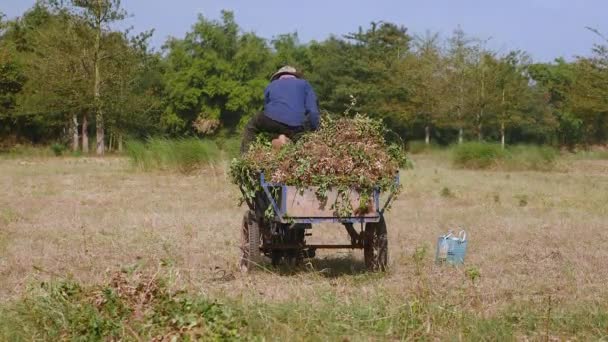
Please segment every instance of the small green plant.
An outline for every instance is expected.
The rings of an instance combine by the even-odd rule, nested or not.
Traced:
[[[470,280],[472,284],[476,284],[474,283],[481,277],[481,273],[478,267],[473,265],[466,268],[465,273],[466,276],[468,280]]]
[[[455,197],[454,193],[451,191],[449,187],[443,187],[440,192],[440,195],[445,198],[450,198]]]
[[[526,195],[516,195],[515,197],[518,202],[518,204],[520,207],[524,207],[527,206],[528,202],[528,196]]]
[[[500,203],[500,194],[497,193],[493,195],[494,204],[495,203],[497,204]]]
[[[61,156],[65,152],[66,148],[65,144],[55,143],[51,145],[50,148],[53,152],[55,156]]]

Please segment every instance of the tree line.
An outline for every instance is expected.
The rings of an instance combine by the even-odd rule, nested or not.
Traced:
[[[418,140],[447,144],[471,140],[497,141],[503,144],[534,143],[573,147],[578,145],[605,144],[608,138],[608,41],[596,30],[603,43],[590,47],[590,56],[580,56],[570,61],[558,59],[551,63],[534,63],[524,51],[495,52],[487,47],[487,41],[468,35],[458,27],[448,38],[435,33],[411,34],[404,26],[387,22],[375,22],[352,33],[303,44],[299,42],[297,33],[289,33],[266,39],[240,29],[231,11],[223,11],[220,20],[211,20],[200,15],[185,37],[168,39],[159,51],[150,48],[149,41],[153,31],[135,34],[130,30],[117,30],[115,24],[128,17],[119,0],[40,0],[19,18],[9,20],[0,15],[0,142],[4,145],[28,142],[38,144],[57,142],[71,145],[74,150],[89,151],[89,137],[93,137],[96,153],[120,149],[125,138],[200,136],[216,138],[237,135],[249,117],[263,108],[263,91],[271,74],[282,65],[289,64],[301,69],[315,89],[324,113],[362,112],[382,119],[406,141]]]

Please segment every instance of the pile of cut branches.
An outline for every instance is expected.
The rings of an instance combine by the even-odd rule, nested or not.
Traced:
[[[357,113],[352,119],[344,117],[336,119],[323,118],[319,130],[305,134],[294,143],[285,144],[279,151],[272,148],[270,141],[267,137],[260,137],[241,158],[233,160],[230,171],[232,181],[243,189],[246,197],[251,198],[260,190],[259,176],[262,171],[269,182],[296,186],[301,189],[308,187],[316,187],[317,197],[321,200],[327,199],[327,192],[331,189],[337,189],[340,195],[355,189],[361,196],[362,207],[367,204],[375,189],[382,191],[397,191],[398,187],[395,183],[395,177],[399,169],[408,163],[401,144],[389,144],[384,138],[388,132],[381,121]],[[339,216],[346,216],[354,210],[363,208],[342,208]]]

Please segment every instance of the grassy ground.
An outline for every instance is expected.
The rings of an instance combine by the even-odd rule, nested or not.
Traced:
[[[138,272],[164,280],[169,291],[188,298],[194,303],[221,303],[221,316],[230,329],[228,335],[209,335],[215,337],[251,338],[258,335],[268,340],[417,339],[467,340],[560,339],[608,339],[608,248],[608,160],[561,159],[553,172],[510,172],[452,169],[451,162],[438,155],[414,155],[415,169],[403,173],[404,192],[387,216],[391,270],[388,274],[365,274],[360,251],[324,252],[305,267],[296,271],[268,268],[246,276],[237,271],[239,227],[244,208],[236,208],[238,193],[228,181],[224,162],[190,175],[162,172],[145,173],[133,171],[128,160],[117,158],[0,159],[0,286],[0,339],[64,338],[90,330],[90,325],[74,325],[65,311],[69,302],[82,309],[79,301],[59,290],[59,300],[51,295],[40,282],[79,284],[85,293],[110,282],[115,271]],[[461,226],[467,230],[470,239],[466,265],[460,268],[439,267],[433,264],[434,245],[438,235]],[[148,339],[165,334],[141,322],[116,331],[127,340]],[[312,241],[348,242],[346,234],[339,226],[327,225],[314,229]],[[60,312],[57,327],[44,318],[45,312]],[[152,326],[167,322],[150,317]],[[215,327],[196,322],[198,329]],[[201,321],[214,321],[201,313]],[[55,336],[48,329],[58,329]]]

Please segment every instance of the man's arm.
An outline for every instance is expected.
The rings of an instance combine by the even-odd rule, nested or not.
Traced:
[[[318,128],[320,119],[320,115],[317,102],[317,98],[315,93],[311,85],[306,81],[306,90],[305,109],[309,116],[310,121],[312,128],[316,130]]]

